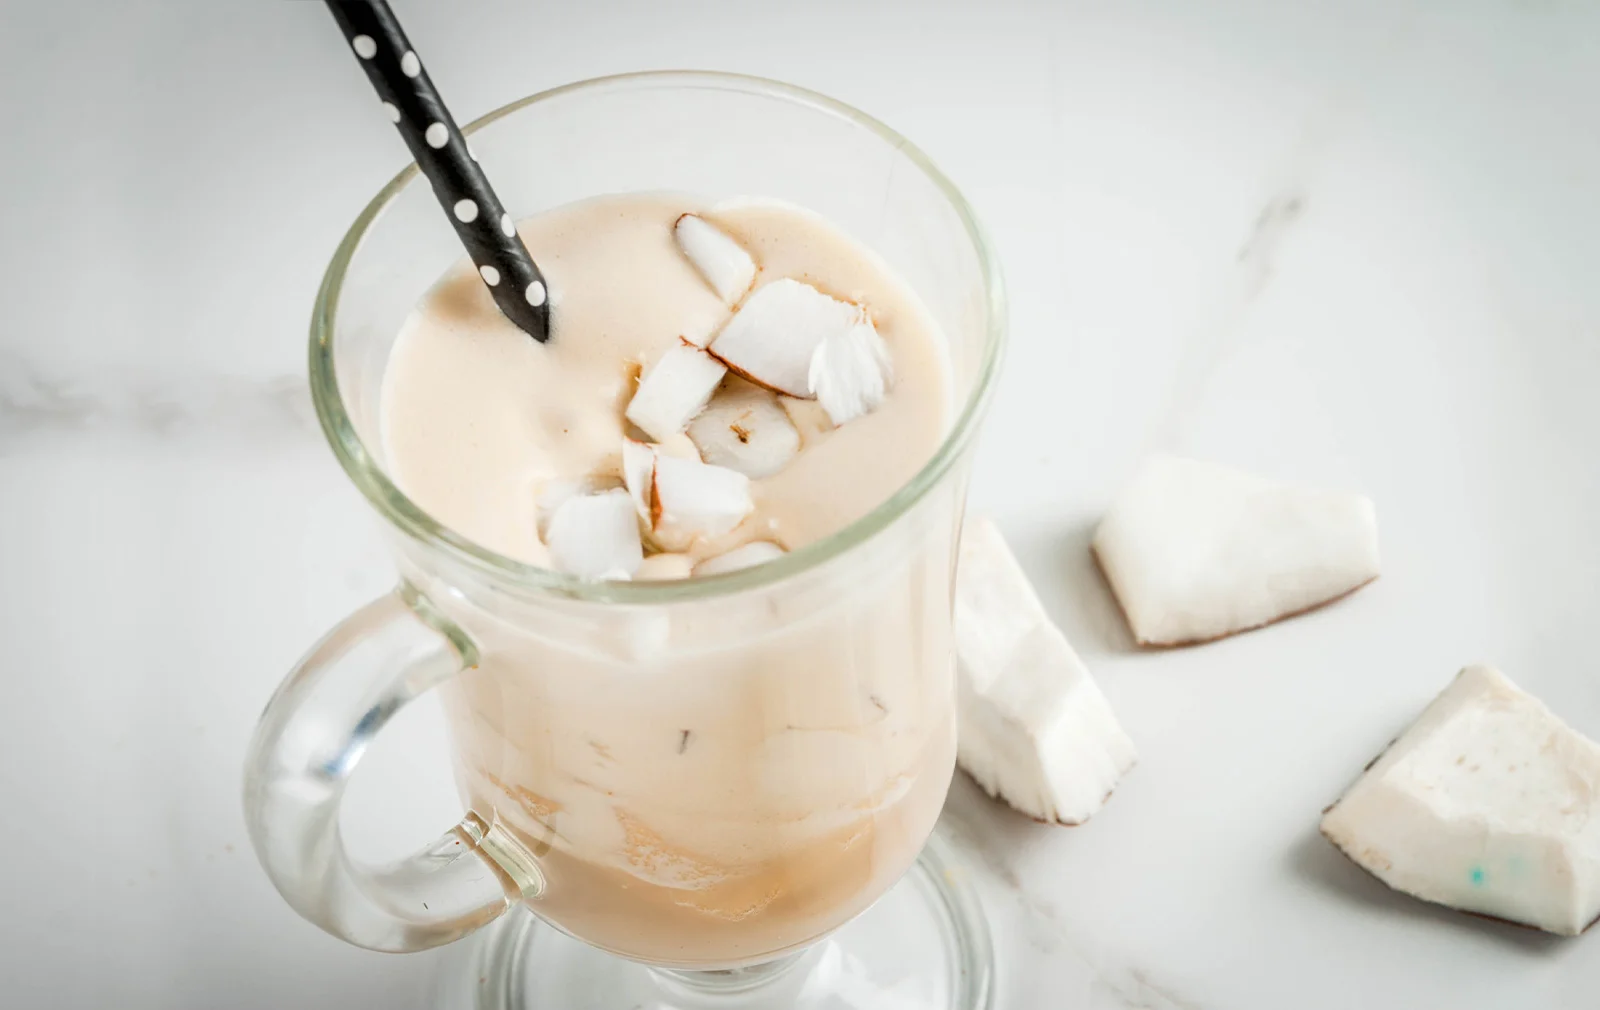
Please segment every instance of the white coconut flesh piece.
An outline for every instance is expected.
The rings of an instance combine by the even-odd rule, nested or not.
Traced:
[[[1205,462],[1162,456],[1149,461],[1114,502],[1096,532],[1092,547],[1138,643],[1159,646],[1204,642],[1255,628],[1323,605],[1361,587],[1380,573],[1374,504],[1362,495],[1302,487]]]
[[[666,351],[642,378],[625,412],[626,418],[652,438],[660,442],[678,434],[705,405],[727,372],[726,366],[702,349],[686,342],[681,342]]]
[[[754,479],[764,478],[783,470],[799,451],[801,439],[798,431],[774,393],[736,378],[725,381],[706,407],[689,425],[688,432],[704,462],[732,469]]]
[[[767,541],[753,541],[719,555],[706,559],[694,567],[693,574],[697,576],[715,575],[749,568],[783,556],[786,552],[780,545]]]
[[[629,493],[621,488],[596,494],[582,494],[570,496],[555,509],[549,521],[546,541],[554,568],[581,578],[595,580],[629,580],[644,559],[636,509]]]
[[[558,508],[571,498],[592,490],[587,480],[575,478],[551,478],[539,484],[535,502],[537,532],[542,541],[547,541],[550,522]]]
[[[958,666],[958,763],[987,792],[1037,820],[1073,825],[1082,823],[1099,810],[1138,756],[1085,665],[1051,620],[995,525],[984,518],[969,521],[963,535],[955,589],[954,628]]]
[[[831,297],[806,284],[787,278],[769,282],[750,294],[710,345],[710,352],[740,376],[776,392],[803,399],[813,398],[810,382],[811,364],[818,348],[826,338],[846,332],[857,323],[862,313],[859,307]]]
[[[556,511],[570,498],[581,495],[590,495],[614,489],[619,485],[615,475],[603,471],[580,477],[551,477],[539,481],[536,486],[535,511],[537,532],[542,542],[547,542],[550,523]]]
[[[651,504],[651,527],[663,546],[675,547],[720,536],[734,530],[754,508],[747,477],[730,469],[696,461],[672,457],[657,453],[654,468]]]
[[[809,387],[836,427],[876,409],[887,395],[891,378],[889,351],[866,313],[858,311],[858,318],[849,328],[827,335],[815,349],[808,373]]]
[[[718,537],[734,529],[754,508],[748,478],[733,470],[692,459],[671,456],[661,452],[654,446],[625,438],[622,456],[626,495],[638,515],[642,516],[659,546],[666,552],[680,552],[700,539]]]
[[[1320,831],[1352,860],[1392,888],[1424,900],[1565,935],[1579,934],[1600,915],[1600,746],[1568,726],[1491,666],[1472,666],[1462,670],[1407,731],[1378,757],[1322,818]]]
[[[699,216],[685,213],[675,222],[674,233],[679,247],[712,289],[729,306],[736,305],[751,287],[757,272],[757,266],[747,251],[735,240]]]

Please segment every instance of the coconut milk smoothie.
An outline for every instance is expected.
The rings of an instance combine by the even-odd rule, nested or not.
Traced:
[[[819,218],[793,207],[746,199],[708,208],[684,197],[651,194],[606,197],[544,213],[518,227],[551,286],[552,340],[540,345],[503,318],[468,263],[445,275],[406,321],[384,377],[383,432],[387,463],[403,492],[448,528],[509,557],[595,579],[686,579],[753,564],[826,538],[886,501],[930,459],[948,426],[950,383],[942,343],[919,300],[875,256]],[[811,941],[863,910],[910,866],[938,815],[954,762],[955,736],[949,620],[950,549],[934,547],[896,564],[853,568],[851,607],[791,599],[783,591],[702,601],[691,607],[620,606],[585,629],[516,623],[482,611],[453,614],[480,645],[480,665],[441,687],[459,758],[458,779],[472,810],[505,826],[536,859],[546,882],[534,910],[589,943],[651,962],[707,967],[750,963]]]

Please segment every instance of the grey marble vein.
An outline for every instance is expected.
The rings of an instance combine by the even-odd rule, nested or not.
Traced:
[[[940,823],[960,844],[963,853],[1021,913],[1024,941],[1047,960],[1073,959],[1088,979],[1086,1002],[1066,1002],[1063,1006],[1083,1006],[1091,1010],[1207,1010],[1202,1005],[1189,1001],[1143,967],[1117,963],[1096,952],[1055,902],[1041,896],[1025,880],[1014,862],[1014,854],[1022,850],[1022,835],[1036,827],[998,808],[959,770]],[[1046,828],[1051,831],[1068,831],[1077,829]]]
[[[257,379],[218,375],[156,383],[141,379],[126,381],[109,376],[64,377],[45,374],[14,355],[0,358],[0,439],[11,441],[37,434],[113,430],[154,436],[199,433],[261,437],[284,435],[302,436],[316,428],[305,380],[299,376],[275,376]]]

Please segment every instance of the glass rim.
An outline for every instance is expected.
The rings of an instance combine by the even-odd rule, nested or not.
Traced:
[[[362,494],[389,524],[426,548],[440,552],[475,571],[516,588],[580,600],[611,603],[661,603],[713,598],[769,585],[820,566],[874,537],[918,504],[944,478],[970,444],[992,396],[1007,337],[1006,299],[998,260],[975,213],[961,193],[919,148],[878,120],[842,102],[804,88],[754,76],[718,71],[639,71],[587,79],[542,91],[499,107],[461,128],[466,136],[536,103],[576,94],[665,86],[732,91],[791,102],[831,115],[870,131],[909,159],[940,191],[956,214],[977,255],[984,297],[984,343],[981,362],[963,406],[936,451],[909,481],[865,515],[831,535],[764,564],[727,573],[682,580],[628,582],[587,580],[510,558],[465,537],[434,519],[397,487],[367,449],[344,407],[333,359],[338,302],[346,272],[372,224],[420,171],[410,162],[363,208],[338,245],[317,291],[310,328],[309,367],[312,397],[319,423],[341,467]]]

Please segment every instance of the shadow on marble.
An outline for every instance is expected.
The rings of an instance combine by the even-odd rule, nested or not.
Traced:
[[[1072,969],[1087,983],[1099,975],[1076,941],[1058,906],[1039,895],[1022,880],[1014,858],[1030,829],[1048,830],[988,798],[966,774],[958,770],[940,820],[942,828],[955,843],[979,885],[1004,978],[1041,956],[1059,968]]]
[[[941,820],[967,855],[993,876],[998,884],[1011,891],[1020,891],[1022,883],[1009,855],[1017,849],[1020,836],[1034,822],[987,795],[964,770],[956,768],[941,815]]]
[[[1441,928],[1484,935],[1534,955],[1554,956],[1573,940],[1526,927],[1465,913],[1418,899],[1391,889],[1352,861],[1312,827],[1289,851],[1286,863],[1295,876],[1317,889],[1364,911],[1381,913],[1421,922],[1437,923]]]
[[[1052,542],[1050,551],[1054,568],[1062,573],[1070,605],[1054,615],[1075,649],[1086,655],[1134,653],[1141,651],[1133,639],[1119,605],[1092,552],[1091,545],[1098,520],[1089,520],[1074,525]]]
[[[1081,932],[1069,909],[1062,907],[1025,881],[1016,861],[1037,845],[1064,846],[1083,828],[1041,824],[988,797],[966,773],[957,770],[941,818],[941,828],[955,841],[970,870],[980,881],[1004,979],[1021,991],[1008,991],[998,1004],[1007,1007],[1050,1007],[1062,1010],[1198,1010],[1197,1005],[1186,1000],[1149,972],[1099,950],[1092,937]],[[1046,989],[1035,989],[1042,977],[1052,980]],[[1062,850],[1054,847],[1051,853],[1059,859]],[[1021,943],[1033,953],[1012,946]]]

